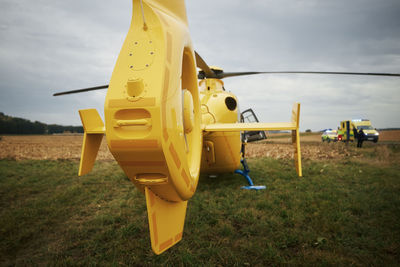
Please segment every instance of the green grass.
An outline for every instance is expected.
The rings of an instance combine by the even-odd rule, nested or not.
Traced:
[[[190,265],[196,266],[213,265],[223,265],[234,266],[291,264],[298,265],[400,265],[400,164],[383,165],[350,160],[318,162],[305,160],[303,168],[304,177],[299,179],[294,172],[291,161],[262,158],[249,161],[252,176],[256,184],[268,185],[265,191],[250,191],[239,189],[246,181],[238,175],[226,174],[213,179],[202,175],[196,195],[189,202],[183,240],[160,256],[156,256],[151,250],[144,197],[125,176],[115,162],[97,162],[92,173],[84,177],[77,177],[78,161],[22,161],[0,160],[0,265],[7,265]],[[394,153],[400,153],[398,147],[389,149]]]

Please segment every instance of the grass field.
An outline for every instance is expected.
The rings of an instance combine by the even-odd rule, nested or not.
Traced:
[[[336,150],[345,157],[305,157],[303,164],[304,178],[297,178],[290,158],[258,157],[249,159],[252,176],[256,184],[267,185],[267,190],[255,192],[239,189],[246,182],[239,175],[227,174],[213,178],[202,176],[196,194],[189,202],[183,240],[160,256],[155,256],[151,250],[144,197],[134,187],[114,161],[104,160],[97,162],[92,173],[84,177],[77,177],[78,161],[73,159],[45,160],[16,160],[12,158],[0,160],[0,265],[165,265],[174,266],[178,265],[199,266],[207,265],[254,266],[290,264],[297,265],[400,265],[400,144],[368,145],[361,150],[332,143],[325,151]],[[304,143],[304,151],[316,145]],[[322,155],[327,144],[321,144]]]

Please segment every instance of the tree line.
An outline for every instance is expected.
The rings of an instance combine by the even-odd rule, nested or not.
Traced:
[[[4,114],[5,113],[0,112],[0,134],[46,134],[69,133],[83,133],[83,126],[66,126],[54,124],[47,124],[37,121],[32,122],[32,121],[26,119],[9,116]]]

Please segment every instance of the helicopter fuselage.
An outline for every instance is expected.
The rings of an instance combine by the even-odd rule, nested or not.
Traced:
[[[213,174],[217,173],[232,172],[240,166],[241,152],[241,139],[240,132],[209,132],[203,134],[203,143],[201,165],[201,173]],[[238,122],[240,113],[236,96],[229,92],[225,91],[222,80],[209,78],[200,81],[199,85],[201,105],[202,124],[205,125],[216,123],[234,123]]]

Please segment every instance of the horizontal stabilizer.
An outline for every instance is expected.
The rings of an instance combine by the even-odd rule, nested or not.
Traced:
[[[83,110],[79,110],[80,117],[82,122],[85,133],[94,134],[103,134],[105,133],[105,129],[104,124],[99,114],[96,109],[87,109]]]
[[[214,132],[221,131],[225,132],[244,131],[250,131],[283,130],[295,130],[296,128],[296,123],[292,122],[285,122],[283,123],[218,123],[206,125],[203,130],[207,132]]]
[[[161,199],[156,195],[146,186],[145,191],[147,208],[149,225],[152,249],[156,254],[160,254],[180,241],[182,238],[185,217],[186,215],[187,201],[176,202],[172,202]]]
[[[104,124],[98,113],[96,109],[88,109],[84,110],[79,110],[80,115],[84,130],[84,138],[82,148],[80,164],[78,176],[84,175],[88,173],[92,170],[96,158],[105,132]]]
[[[250,131],[267,131],[284,130],[288,130],[292,132],[292,143],[294,150],[294,160],[297,173],[301,178],[302,174],[301,158],[300,141],[299,125],[300,115],[300,103],[294,103],[292,111],[291,122],[271,123],[219,123],[204,125],[203,127],[203,131],[208,132],[227,132]]]

